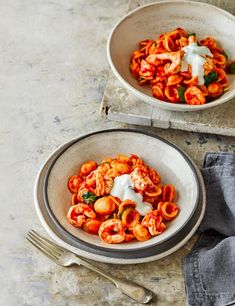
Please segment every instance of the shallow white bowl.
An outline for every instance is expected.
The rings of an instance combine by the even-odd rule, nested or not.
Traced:
[[[153,246],[161,243],[172,237],[182,229],[188,223],[194,212],[199,202],[200,190],[199,188],[198,177],[192,164],[185,154],[172,144],[160,138],[141,132],[129,130],[108,130],[94,133],[87,135],[69,143],[57,156],[48,170],[44,184],[44,201],[53,222],[68,235],[74,239],[78,239],[80,242],[95,248],[110,250],[128,250],[132,251]],[[133,153],[138,155],[146,161],[150,166],[155,168],[162,176],[163,183],[170,183],[175,186],[178,194],[177,203],[180,208],[180,213],[174,220],[168,223],[166,231],[159,235],[147,241],[143,242],[134,241],[134,242],[111,245],[103,243],[97,235],[92,235],[85,232],[81,229],[76,228],[69,224],[66,218],[67,212],[71,204],[71,195],[67,187],[68,178],[74,174],[82,163],[87,160],[95,160],[99,162],[107,156],[116,156],[118,153],[129,154]]]
[[[161,34],[172,30],[178,27],[184,28],[187,32],[196,33],[200,40],[208,36],[213,36],[228,55],[230,59],[235,59],[235,17],[231,14],[217,7],[205,3],[186,1],[164,1],[151,4],[138,8],[124,16],[113,29],[107,43],[107,53],[109,63],[114,73],[124,86],[136,96],[142,100],[150,104],[167,110],[178,111],[189,111],[204,110],[219,105],[232,99],[235,95],[235,75],[229,75],[228,78],[231,85],[229,90],[220,97],[212,102],[201,105],[190,106],[192,105],[164,102],[153,97],[151,90],[148,86],[139,86],[136,80],[131,74],[129,69],[131,53],[138,48],[138,42],[150,38],[155,39]]]

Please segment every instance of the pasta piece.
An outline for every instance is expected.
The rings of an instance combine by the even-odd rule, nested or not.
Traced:
[[[209,49],[213,49],[217,47],[216,44],[215,40],[211,37],[208,37],[200,41],[200,45],[208,47]]]
[[[169,52],[173,52],[175,48],[175,46],[174,42],[172,38],[166,34],[167,35],[164,35],[163,45],[165,49]]]
[[[198,87],[194,86],[190,87],[186,90],[184,95],[185,99],[185,100],[188,104],[195,105],[199,105],[204,104],[206,103],[206,99],[204,94],[203,93]]]
[[[131,168],[128,164],[124,163],[120,163],[118,162],[113,166],[113,170],[115,174],[115,176],[118,176],[124,174],[129,174],[131,172]]]
[[[126,232],[124,241],[126,242],[130,242],[136,239],[136,238],[133,233]]]
[[[198,87],[202,92],[204,95],[204,96],[208,96],[208,90],[206,86],[204,85],[198,85]]]
[[[140,68],[140,63],[137,62],[132,60],[131,65],[130,63],[130,68],[132,75],[136,78],[140,77],[139,76]]]
[[[171,219],[175,218],[179,211],[179,209],[175,203],[169,202],[160,202],[158,205],[158,209],[160,210],[162,215],[165,220],[173,220]]]
[[[150,179],[154,184],[159,185],[161,182],[161,177],[157,172],[155,169],[151,168],[149,168],[149,177]]]
[[[193,76],[192,78],[188,80],[184,80],[183,83],[189,86],[193,86],[197,85],[198,81],[198,76]]]
[[[68,182],[68,189],[69,189],[71,193],[77,193],[79,189],[82,182],[82,178],[80,177],[81,176],[75,175],[71,177],[70,178]]]
[[[85,180],[85,184],[90,187],[94,187],[95,188],[96,183],[96,179],[97,171],[95,170],[93,171],[87,176]]]
[[[165,96],[167,97],[170,102],[176,103],[180,102],[180,99],[177,88],[176,86],[166,86],[165,92]]]
[[[151,236],[147,228],[141,224],[136,224],[133,228],[133,232],[134,236],[138,239],[137,240],[141,241],[145,241],[150,239],[151,237]]]
[[[214,63],[221,65],[225,65],[226,63],[226,57],[223,55],[219,53],[214,53],[213,55],[213,59]]]
[[[222,86],[223,87],[223,91],[226,91],[229,87],[229,83],[227,78],[224,78],[220,81],[219,82]]]
[[[79,175],[83,177],[88,175],[94,170],[97,168],[97,163],[93,161],[88,161],[84,163],[81,167],[79,173]]]
[[[220,69],[219,68],[215,69],[216,74],[217,72],[218,77],[217,82],[219,82],[225,78],[226,77],[226,73],[224,69]]]
[[[121,216],[125,209],[130,208],[134,208],[136,207],[136,203],[130,200],[126,200],[124,201],[119,205],[118,210],[118,217],[121,218]]]
[[[149,197],[155,197],[161,195],[162,191],[162,190],[159,186],[155,185],[153,187],[149,188],[145,191],[145,194]]]
[[[135,209],[131,208],[128,208],[124,210],[121,217],[122,222],[125,226],[129,228],[133,228],[133,226],[139,222],[140,215],[139,214]]]
[[[208,88],[208,93],[209,97],[215,98],[216,97],[220,96],[222,94],[223,90],[223,88],[221,84],[217,83],[211,83],[210,85],[209,83],[207,90]]]
[[[88,218],[89,219],[86,219],[82,226],[84,231],[90,234],[97,235],[100,227],[102,223],[101,221],[96,219],[92,219]]]
[[[173,185],[166,185],[163,187],[162,196],[162,200],[165,202],[172,202],[175,196],[175,189]]]
[[[71,203],[72,205],[76,205],[80,202],[76,193],[72,195]]]
[[[94,206],[95,213],[96,212],[101,215],[109,215],[113,213],[115,211],[116,207],[115,201],[113,201],[113,198],[108,196],[98,199],[95,203]]]
[[[158,84],[156,86],[155,84],[152,88],[153,96],[157,98],[157,99],[164,100],[165,96],[164,91],[166,90],[162,88],[164,87]]]
[[[180,84],[182,82],[183,78],[183,76],[178,74],[173,74],[175,75],[170,75],[167,79],[167,86]]]

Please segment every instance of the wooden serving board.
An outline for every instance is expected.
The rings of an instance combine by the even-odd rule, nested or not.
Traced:
[[[137,98],[127,91],[110,70],[105,90],[103,96],[100,109],[102,116],[110,120],[118,121],[133,124],[155,127],[177,129],[197,132],[217,134],[229,136],[235,136],[235,99],[225,103],[223,105],[203,111],[191,112],[180,112],[166,111],[148,104]],[[235,12],[235,1],[227,0],[222,1],[216,0],[204,0],[203,2],[207,2],[218,6],[229,11],[234,14]],[[152,1],[143,1],[131,0],[129,8],[133,9],[138,6],[146,4]]]

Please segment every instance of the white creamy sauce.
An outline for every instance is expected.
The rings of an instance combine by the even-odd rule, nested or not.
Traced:
[[[181,66],[181,71],[188,71],[188,64],[190,64],[192,68],[192,75],[194,76],[198,76],[198,85],[204,85],[204,65],[206,61],[205,55],[212,57],[213,56],[209,49],[207,47],[203,46],[198,46],[197,43],[192,43],[187,46],[186,46],[181,49],[185,52]]]
[[[153,208],[151,204],[147,202],[143,202],[143,198],[141,194],[135,192],[133,188],[133,184],[130,175],[126,174],[119,176],[114,179],[114,183],[111,191],[110,194],[119,198],[123,201],[126,200],[131,200],[137,204],[136,208],[135,208],[139,213],[142,216],[144,216],[153,209]]]

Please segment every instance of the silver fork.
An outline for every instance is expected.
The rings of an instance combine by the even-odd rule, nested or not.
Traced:
[[[149,290],[135,283],[128,280],[122,279],[112,276],[104,271],[83,259],[79,257],[73,253],[59,246],[53,242],[40,235],[36,231],[32,230],[27,233],[26,239],[38,249],[45,255],[53,261],[59,265],[66,267],[71,266],[75,264],[84,266],[93,271],[94,271],[112,281],[116,286],[118,288],[125,294],[134,300],[140,303],[145,304],[149,302],[153,298],[153,293]]]

